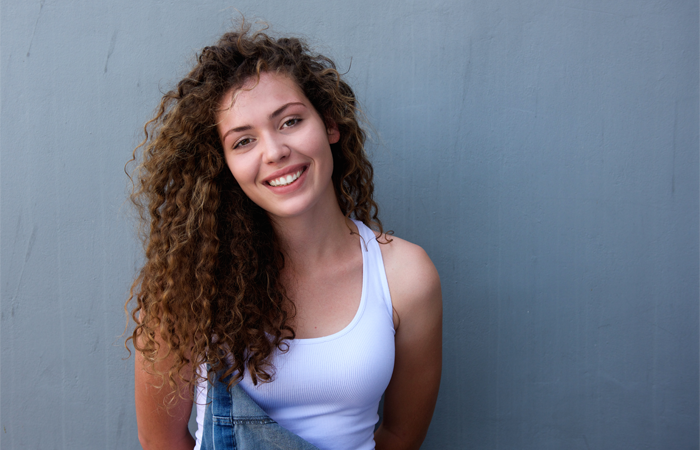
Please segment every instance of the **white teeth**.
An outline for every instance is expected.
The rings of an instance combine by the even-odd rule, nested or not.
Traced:
[[[303,173],[303,168],[295,173],[280,177],[276,179],[269,181],[270,186],[285,186],[290,184],[300,177],[299,176]]]

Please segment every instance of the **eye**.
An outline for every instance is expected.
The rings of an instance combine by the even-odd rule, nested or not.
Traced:
[[[252,141],[252,139],[250,138],[243,138],[235,143],[232,148],[235,149],[243,147],[249,145]]]
[[[298,118],[292,118],[287,120],[283,123],[282,128],[287,128],[292,127],[296,125],[301,122],[302,119]]]

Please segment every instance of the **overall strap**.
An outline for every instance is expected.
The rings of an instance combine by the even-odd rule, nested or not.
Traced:
[[[231,376],[215,381],[210,387],[210,392],[212,392],[212,415],[222,418],[227,417],[233,424],[250,422],[261,423],[270,423],[274,422],[250,397],[237,382],[229,391],[228,386]]]
[[[279,425],[263,411],[237,383],[229,391],[228,384],[231,376],[221,379],[221,373],[217,373],[212,384],[210,380],[208,387],[208,401],[204,421],[201,450],[318,450],[317,448]]]

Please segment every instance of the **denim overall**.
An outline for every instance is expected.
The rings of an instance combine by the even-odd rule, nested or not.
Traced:
[[[208,397],[211,401],[207,406],[203,426],[201,450],[318,450],[316,447],[282,427],[265,413],[248,395],[238,384],[228,390],[229,377],[221,381],[218,373],[214,383],[208,382]]]

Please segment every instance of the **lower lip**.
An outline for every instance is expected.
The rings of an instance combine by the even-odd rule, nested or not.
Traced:
[[[266,186],[274,192],[278,194],[284,194],[292,192],[300,188],[306,176],[308,171],[308,167],[304,167],[302,174],[295,180],[291,183],[287,185],[281,186],[273,186],[265,183]]]

